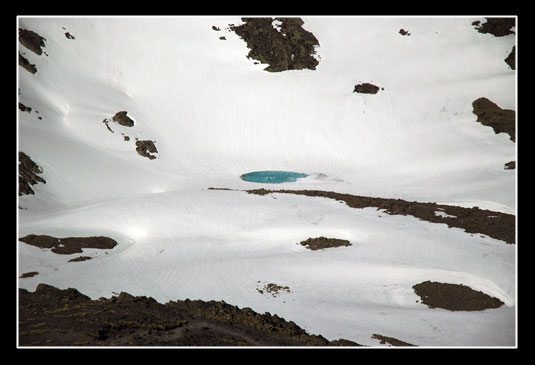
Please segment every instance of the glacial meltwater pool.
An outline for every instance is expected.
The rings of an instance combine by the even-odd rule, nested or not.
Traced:
[[[252,182],[263,183],[269,183],[273,184],[289,182],[296,182],[297,179],[304,178],[309,174],[286,171],[255,171],[257,172],[252,172],[241,175],[241,178],[246,181]]]

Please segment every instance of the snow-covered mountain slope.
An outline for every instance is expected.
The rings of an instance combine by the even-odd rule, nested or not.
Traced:
[[[370,336],[377,333],[422,346],[510,346],[516,344],[516,245],[404,216],[388,215],[371,208],[354,209],[330,199],[278,194],[262,197],[238,191],[207,190],[211,187],[250,189],[267,186],[241,180],[240,174],[260,170],[282,170],[308,173],[311,177],[276,186],[285,189],[311,189],[481,208],[516,214],[516,170],[504,170],[504,164],[516,159],[516,146],[507,135],[475,122],[471,102],[484,96],[503,108],[516,110],[516,75],[504,61],[515,43],[515,36],[497,37],[477,32],[471,23],[482,18],[456,17],[303,17],[304,27],[319,40],[317,69],[270,72],[247,57],[248,45],[227,27],[243,23],[239,17],[19,17],[17,26],[34,31],[46,39],[41,56],[18,44],[19,50],[37,69],[35,75],[18,66],[19,101],[33,110],[18,113],[18,147],[42,168],[46,183],[33,186],[35,194],[18,197],[19,237],[33,233],[60,237],[98,235],[113,237],[120,244],[111,251],[83,250],[92,260],[72,263],[64,256],[18,243],[18,275],[32,270],[40,274],[19,280],[20,287],[32,290],[41,282],[62,288],[73,287],[94,298],[121,292],[152,297],[161,302],[180,299],[213,299],[278,314],[311,332],[332,339],[343,338],[374,346],[381,345]],[[421,305],[411,286],[426,280],[465,284],[502,300],[506,306],[481,312],[452,312]],[[312,252],[296,243],[319,235],[351,240],[352,246]],[[257,289],[270,282],[288,286],[292,292],[273,297],[260,294]],[[136,141],[154,140],[157,158],[151,160],[136,153]],[[102,122],[125,110],[135,123],[131,128],[110,122],[112,134]],[[384,88],[376,94],[354,94],[354,84],[368,82]],[[401,27],[411,32],[409,36],[399,34]]]

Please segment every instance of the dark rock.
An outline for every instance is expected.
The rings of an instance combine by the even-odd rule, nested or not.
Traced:
[[[23,104],[19,102],[18,104],[19,110],[22,110],[20,111],[31,113],[32,109],[31,107],[28,107]]]
[[[264,195],[275,193],[280,193],[302,195],[316,197],[329,198],[344,202],[350,207],[360,209],[370,207],[375,207],[379,210],[384,210],[386,214],[397,215],[410,215],[428,222],[445,224],[451,227],[464,229],[468,233],[479,233],[511,244],[515,244],[515,215],[482,209],[475,207],[470,208],[448,205],[441,205],[430,202],[411,202],[400,199],[395,199],[368,197],[318,190],[269,190],[261,189],[246,190],[248,194]],[[450,216],[447,217],[434,214],[438,209]],[[214,190],[224,190],[220,188],[210,188]]]
[[[509,170],[515,169],[516,168],[516,164],[515,161],[511,161],[507,163],[506,163],[504,167],[504,169]]]
[[[24,195],[31,195],[35,194],[35,193],[31,186],[40,183],[46,184],[46,181],[41,177],[37,175],[43,172],[42,168],[37,165],[30,157],[23,152],[19,152],[19,162],[18,171],[19,175],[18,179],[19,185],[19,196]]]
[[[511,141],[515,142],[515,111],[501,108],[496,104],[486,98],[482,97],[473,102],[473,112],[477,117],[477,122],[478,122],[486,126],[492,127],[495,133],[507,133],[510,137]]]
[[[402,29],[399,30],[399,33],[404,36],[410,36],[410,33],[402,28]]]
[[[363,84],[359,84],[355,85],[354,92],[356,93],[373,94],[377,94],[380,89],[378,86],[368,83],[361,83]]]
[[[134,121],[130,118],[127,115],[127,111],[120,111],[114,115],[113,120],[121,125],[128,127],[133,127],[134,125]]]
[[[416,346],[411,344],[410,344],[392,337],[389,337],[377,334],[373,334],[375,335],[372,335],[372,338],[380,340],[380,343],[383,344],[388,343],[392,345],[397,347],[398,346],[402,347],[407,346]]]
[[[91,257],[87,256],[79,256],[79,257],[71,259],[72,260],[68,260],[68,262],[77,262],[86,261],[91,259]]]
[[[452,311],[481,311],[487,309],[497,308],[505,304],[501,300],[490,296],[480,291],[476,291],[467,286],[460,284],[452,284],[427,281],[412,286],[415,292],[422,300],[422,303],[427,305],[431,308],[440,308]]]
[[[42,37],[38,34],[30,30],[22,29],[24,28],[19,28],[19,40],[21,44],[25,47],[40,56],[43,52],[42,47],[46,47],[44,42],[46,39]]]
[[[321,237],[312,238],[308,238],[308,239],[300,242],[299,244],[306,247],[308,249],[313,250],[317,250],[336,247],[345,246],[351,246],[350,241],[341,239],[333,238],[329,238],[321,236]]]
[[[68,32],[65,33],[66,38],[71,39],[77,39],[73,36]]]
[[[302,28],[303,20],[299,18],[242,18],[244,24],[237,26],[230,26],[230,29],[246,42],[249,49],[248,57],[270,65],[264,69],[270,72],[279,72],[289,70],[295,70],[308,69],[315,70],[319,62],[313,56],[315,53],[315,48],[319,43],[315,36]],[[272,26],[273,19],[281,22],[280,32]]]
[[[19,278],[25,278],[32,277],[39,274],[38,272],[25,272],[27,273],[23,273]]]
[[[515,70],[516,64],[515,47],[514,45],[510,53],[506,59],[504,60],[509,66],[512,70]]]
[[[472,23],[477,31],[484,34],[491,34],[497,37],[508,36],[506,35],[514,34],[514,31],[510,30],[515,26],[515,18],[485,18],[486,22],[481,24],[480,22],[476,24]]]
[[[35,74],[37,71],[36,65],[34,64],[30,64],[30,63],[26,58],[22,56],[20,52],[19,51],[19,55],[18,64],[29,72],[33,74]]]
[[[61,290],[45,284],[39,284],[34,293],[19,288],[19,343],[23,346],[229,346],[360,346],[355,342],[343,339],[330,342],[322,336],[309,334],[293,322],[287,321],[276,315],[256,313],[249,308],[242,309],[224,302],[192,300],[172,301],[162,305],[153,299],[142,296],[134,296],[123,292],[116,297],[93,300],[72,288]]]
[[[81,253],[83,248],[104,249],[111,249],[118,245],[116,241],[108,237],[101,236],[79,237],[58,238],[46,235],[39,235],[31,234],[18,239],[20,241],[33,246],[46,249],[51,249],[51,251],[57,254],[64,254]]]
[[[158,152],[155,145],[153,141],[147,140],[143,140],[145,141],[136,141],[136,151],[142,156],[146,157],[150,159],[154,159],[157,157],[155,156],[150,154],[152,153],[156,153]]]

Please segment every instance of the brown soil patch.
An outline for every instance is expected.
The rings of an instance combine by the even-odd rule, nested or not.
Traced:
[[[18,195],[31,195],[35,194],[35,193],[31,186],[40,183],[46,184],[46,181],[41,177],[37,175],[43,172],[42,168],[32,161],[30,157],[23,152],[19,152],[19,162],[18,171],[19,175],[18,179],[19,187],[19,191]]]
[[[354,342],[342,339],[330,342],[322,336],[309,334],[294,323],[269,313],[259,314],[248,308],[241,309],[223,302],[193,300],[170,301],[165,304],[158,303],[154,299],[143,296],[132,296],[123,292],[117,297],[93,300],[74,289],[61,290],[45,284],[39,284],[34,293],[19,288],[19,345],[24,346],[332,346],[359,346]]]
[[[254,189],[245,191],[251,194],[262,195],[273,193],[280,193],[302,195],[316,197],[323,197],[345,202],[349,207],[360,208],[375,207],[379,210],[384,210],[386,214],[397,215],[410,215],[425,221],[433,223],[444,223],[450,227],[463,229],[468,233],[479,233],[511,244],[515,244],[515,215],[482,209],[477,207],[467,208],[456,206],[445,205],[429,202],[411,202],[400,199],[395,199],[367,197],[324,191],[312,190],[278,190]],[[439,210],[449,216],[442,216],[434,213]]]
[[[25,47],[40,56],[43,52],[42,47],[46,47],[44,42],[46,39],[34,32],[30,30],[19,28],[19,40],[21,44]]]
[[[103,249],[111,249],[118,245],[116,241],[108,237],[101,236],[79,237],[58,238],[46,235],[37,235],[31,234],[18,239],[21,241],[30,245],[41,248],[48,249],[57,254],[63,254],[82,253],[84,248]]]
[[[472,22],[472,24],[478,32],[486,34],[491,34],[497,37],[507,36],[515,33],[510,29],[515,26],[515,18],[485,18],[487,22],[483,23],[479,21]]]
[[[35,74],[37,71],[36,65],[34,64],[30,64],[30,63],[26,58],[22,56],[20,52],[19,51],[18,65],[22,67],[29,72],[33,74]]]
[[[377,94],[381,88],[377,86],[370,83],[361,83],[363,84],[359,84],[355,85],[354,92],[355,93],[373,94]]]
[[[503,109],[488,99],[483,97],[481,97],[473,102],[473,112],[477,117],[477,122],[478,122],[486,126],[492,127],[495,133],[505,133],[509,135],[511,140],[515,143],[515,111],[507,109]]]
[[[336,247],[345,246],[351,246],[350,241],[341,239],[333,238],[329,238],[321,236],[321,237],[312,238],[308,238],[308,239],[297,243],[304,246],[308,249],[313,250],[317,250]]]
[[[153,141],[147,140],[143,141],[136,141],[136,150],[140,155],[148,158],[152,160],[156,158],[156,156],[150,154],[152,153],[156,153],[158,152],[155,145]]]
[[[410,344],[392,337],[389,337],[378,334],[374,334],[373,336],[372,334],[372,338],[379,340],[381,344],[389,343],[390,345],[398,347],[411,346],[415,346],[415,345]]]
[[[515,47],[514,45],[510,53],[506,59],[504,60],[509,66],[512,70],[515,70],[516,64]]]
[[[264,69],[270,72],[279,72],[289,70],[295,70],[308,69],[315,70],[319,62],[313,56],[315,53],[315,48],[319,43],[315,36],[301,27],[304,23],[301,18],[242,18],[243,24],[239,26],[230,26],[230,29],[246,42],[249,49],[248,57],[270,65]],[[281,23],[279,32],[272,24],[275,19]]]
[[[467,286],[460,284],[451,284],[427,281],[413,286],[414,291],[421,298],[423,303],[427,305],[431,308],[440,308],[452,311],[481,311],[486,309],[497,308],[505,304],[501,300],[490,296],[482,292],[473,290]]]

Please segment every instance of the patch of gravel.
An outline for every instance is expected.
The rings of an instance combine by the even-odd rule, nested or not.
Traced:
[[[488,295],[480,291],[476,291],[467,286],[460,284],[454,284],[426,281],[413,286],[414,291],[421,298],[422,302],[431,308],[440,308],[452,311],[481,311],[487,309],[497,308],[505,304],[497,298]]]
[[[79,237],[74,237],[58,238],[46,235],[39,235],[31,234],[18,239],[27,244],[44,249],[48,249],[57,254],[63,254],[82,253],[84,248],[101,249],[111,249],[118,245],[116,241],[108,237],[101,236]]]

